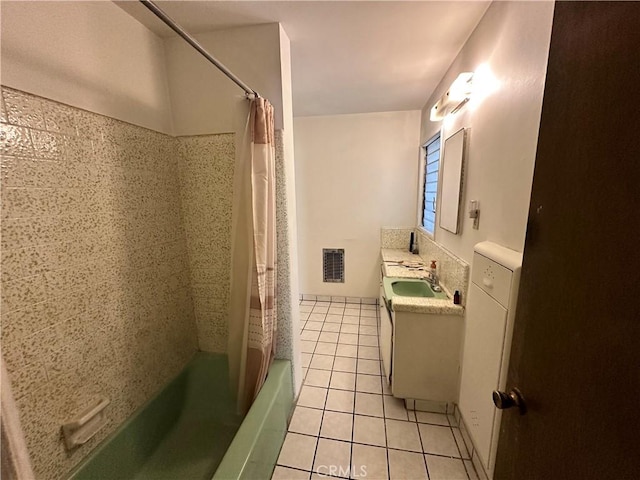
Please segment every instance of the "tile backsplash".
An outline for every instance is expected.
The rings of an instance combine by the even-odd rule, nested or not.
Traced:
[[[183,225],[189,226],[189,201],[183,213],[180,201],[179,160],[197,140],[182,140],[7,88],[2,88],[0,133],[2,264],[2,348],[37,479],[59,479],[180,370],[197,349],[196,321],[190,288],[189,254],[196,247],[207,248],[206,241],[195,234],[185,236]],[[59,427],[100,394],[112,400],[105,412],[109,423],[88,443],[70,452],[65,452]],[[198,263],[194,254],[191,264]]]
[[[421,230],[417,229],[419,252],[419,256],[429,265],[430,260],[436,260],[438,267],[438,274],[440,278],[440,282],[453,294],[456,289],[461,293],[461,304],[466,306],[466,300],[468,292],[470,267],[465,261],[454,255],[437,243],[431,239]]]
[[[380,240],[381,244],[381,248],[402,249],[409,251],[410,237],[411,233],[415,230],[413,227],[396,228],[384,227],[381,230],[381,236]]]

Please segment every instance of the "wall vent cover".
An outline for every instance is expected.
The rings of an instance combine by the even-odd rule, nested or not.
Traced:
[[[323,282],[344,283],[344,249],[323,249]]]

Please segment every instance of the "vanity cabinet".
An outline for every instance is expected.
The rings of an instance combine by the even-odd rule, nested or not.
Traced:
[[[431,314],[407,312],[392,312],[393,336],[392,361],[392,378],[391,389],[393,395],[400,398],[421,399],[442,402],[457,402],[460,364],[460,352],[463,329],[463,317],[452,315]]]
[[[458,315],[406,312],[408,311],[394,311],[385,297],[384,288],[380,289],[380,310],[379,337],[380,353],[383,366],[383,373],[390,385],[393,396],[400,398],[417,399],[445,402],[457,402],[460,364],[460,352],[463,330],[463,317]]]

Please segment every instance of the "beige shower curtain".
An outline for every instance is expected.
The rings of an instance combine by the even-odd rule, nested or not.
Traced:
[[[265,380],[268,369],[275,355],[276,317],[276,237],[274,119],[273,108],[269,102],[261,97],[251,101],[248,119],[236,163],[234,187],[233,240],[231,275],[231,294],[228,350],[232,388],[238,393],[238,407],[241,413],[246,413]]]

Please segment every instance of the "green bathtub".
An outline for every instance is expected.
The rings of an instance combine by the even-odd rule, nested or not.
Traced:
[[[179,375],[108,438],[80,465],[70,475],[70,480],[174,480],[247,479],[270,478],[285,436],[293,399],[290,361],[276,359],[270,369],[268,377],[255,402],[244,419],[235,413],[235,402],[229,389],[227,356],[198,352]]]

